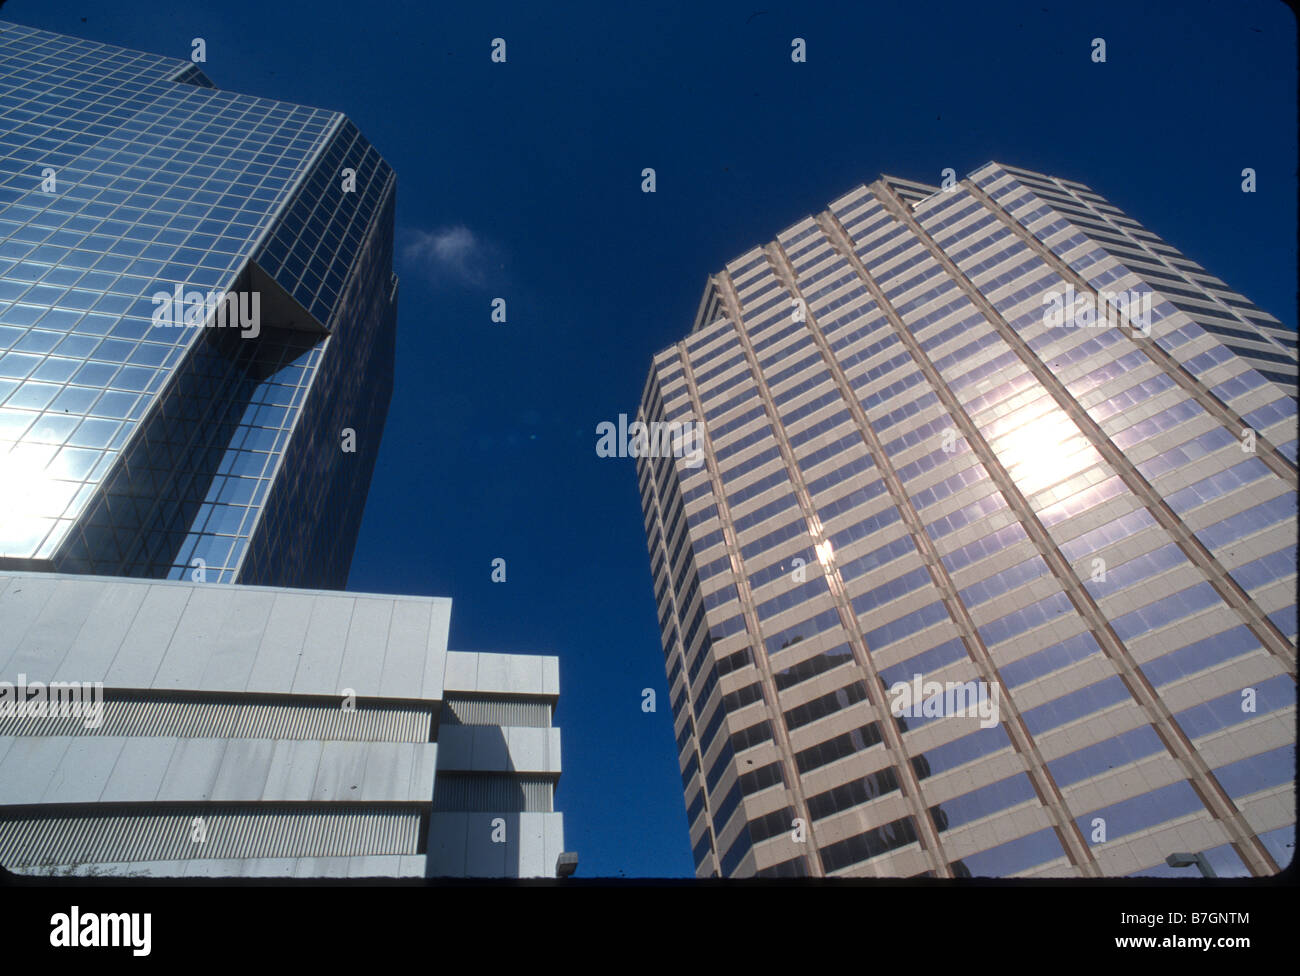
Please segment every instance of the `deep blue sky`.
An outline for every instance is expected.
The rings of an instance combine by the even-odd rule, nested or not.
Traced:
[[[452,649],[559,654],[564,773],[557,799],[583,876],[690,876],[692,867],[633,462],[595,456],[596,424],[634,411],[652,354],[686,335],[708,272],[881,172],[935,183],[946,166],[964,175],[991,158],[1084,182],[1288,324],[1296,323],[1296,28],[1290,9],[1277,2],[874,4],[681,3],[564,5],[469,3],[116,3],[10,0],[0,18],[186,59],[194,36],[207,40],[206,74],[221,88],[345,111],[397,171],[400,296],[396,389],[350,579],[350,590],[452,596]],[[490,323],[490,300],[507,299],[508,323]],[[790,40],[807,39],[808,63],[791,63]],[[1107,64],[1090,62],[1091,38],[1107,40]],[[1242,194],[1240,171],[1256,168],[1259,192]],[[489,61],[491,38],[507,40],[507,63]],[[657,169],[658,193],[642,194],[640,171]],[[507,559],[507,583],[490,582],[493,558]],[[642,688],[658,692],[658,712],[642,713]]]

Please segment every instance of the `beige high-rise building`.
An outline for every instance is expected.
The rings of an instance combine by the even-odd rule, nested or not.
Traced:
[[[638,469],[696,869],[698,876],[1196,876],[1197,868],[1168,866],[1170,855],[1198,854],[1219,875],[1273,875],[1293,857],[1296,639],[1296,334],[1080,183],[990,163],[945,189],[887,177],[858,188],[711,276],[690,337],[655,356],[632,435]]]

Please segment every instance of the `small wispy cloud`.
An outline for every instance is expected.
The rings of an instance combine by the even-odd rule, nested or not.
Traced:
[[[430,231],[419,230],[407,232],[401,252],[404,261],[435,284],[457,284],[478,287],[486,284],[495,258],[495,248],[464,225],[453,225]]]

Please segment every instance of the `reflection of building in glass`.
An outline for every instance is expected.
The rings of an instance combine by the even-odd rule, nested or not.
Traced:
[[[204,579],[339,588],[345,581],[391,393],[397,282],[391,270],[395,178],[391,169],[344,116],[331,112],[215,90],[195,65],[4,23],[0,38],[5,70],[0,76],[0,433],[0,567],[133,576]],[[166,325],[159,296],[175,295],[257,295],[255,328],[215,327],[215,314],[203,314],[203,325]],[[355,451],[344,450],[345,428],[354,431]]]
[[[449,600],[341,593],[348,571],[392,390],[397,283],[392,271],[395,174],[342,114],[219,91],[192,64],[2,23],[0,27],[0,866],[20,871],[172,876],[553,876],[559,871],[563,822],[552,801],[560,770],[555,657],[447,652]],[[18,683],[102,683],[102,721],[90,727],[77,715],[19,712],[12,696]]]
[[[1172,852],[1205,852],[1220,875],[1269,875],[1290,861],[1294,836],[1296,335],[1081,184],[989,163],[950,191],[887,177],[857,189],[711,276],[691,336],[655,357],[637,419],[704,423],[706,465],[693,470],[669,458],[637,461],[695,861],[698,875],[1091,876],[1179,873],[1164,863]],[[894,717],[890,695],[898,684],[922,679],[996,692],[998,723],[941,714]]]

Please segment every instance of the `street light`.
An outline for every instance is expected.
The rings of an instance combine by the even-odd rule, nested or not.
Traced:
[[[573,875],[576,871],[578,864],[578,854],[575,852],[562,852],[557,859],[556,872],[557,878],[567,878]]]
[[[1203,853],[1173,853],[1166,858],[1167,865],[1174,868],[1194,866],[1198,867],[1203,877],[1208,878],[1217,878],[1216,874]]]

